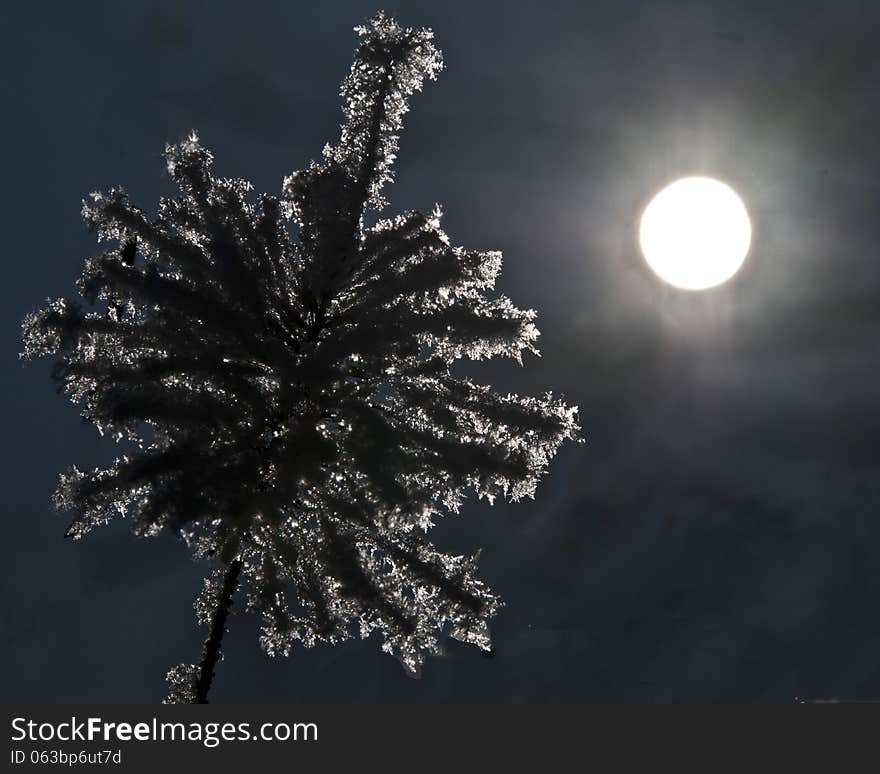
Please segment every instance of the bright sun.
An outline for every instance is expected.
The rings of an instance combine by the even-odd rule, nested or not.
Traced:
[[[733,276],[745,260],[751,242],[751,224],[743,201],[730,187],[714,179],[703,177],[689,177],[675,181],[660,191],[652,200],[642,215],[639,234],[640,245],[646,261],[656,274],[673,286],[688,290],[702,290],[721,284]]]

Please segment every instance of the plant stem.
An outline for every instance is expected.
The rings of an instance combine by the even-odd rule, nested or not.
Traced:
[[[229,564],[224,579],[222,590],[212,617],[210,632],[205,642],[200,667],[200,673],[197,681],[194,703],[208,703],[207,697],[214,675],[214,671],[220,652],[220,648],[225,629],[226,620],[230,611],[233,595],[237,587],[242,562],[238,559],[234,559]]]

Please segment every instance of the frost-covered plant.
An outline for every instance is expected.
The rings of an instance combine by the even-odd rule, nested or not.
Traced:
[[[84,219],[111,248],[88,261],[77,286],[92,312],[67,299],[53,301],[24,320],[25,357],[59,354],[53,376],[101,432],[128,442],[125,453],[106,469],[64,473],[56,494],[57,505],[77,513],[66,534],[76,539],[118,515],[128,516],[139,536],[176,531],[202,556],[219,562],[196,603],[199,621],[211,627],[201,662],[172,668],[170,701],[206,701],[233,593],[242,586],[248,607],[263,617],[262,645],[269,654],[288,654],[295,641],[308,646],[381,632],[384,648],[414,673],[445,634],[490,650],[487,623],[502,603],[475,576],[477,557],[442,554],[422,536],[440,512],[458,509],[467,490],[486,498],[530,496],[559,444],[577,433],[576,411],[549,394],[537,399],[502,394],[449,371],[455,360],[535,352],[534,312],[519,310],[492,289],[501,265],[500,254],[455,248],[440,227],[440,212],[410,212],[369,226],[366,213],[381,208],[409,97],[441,70],[441,58],[428,30],[405,29],[381,13],[357,31],[362,39],[341,91],[345,101],[341,138],[316,161],[285,179],[282,198],[252,195],[249,183],[212,174],[212,156],[194,135],[166,149],[167,168],[182,195],[161,200],[155,220],[131,203],[122,188],[92,195],[83,208]]]

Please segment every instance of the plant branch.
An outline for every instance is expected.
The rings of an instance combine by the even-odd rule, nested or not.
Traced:
[[[234,559],[229,563],[224,579],[222,590],[212,617],[210,633],[204,644],[199,676],[197,681],[194,702],[199,704],[208,703],[207,697],[214,675],[214,671],[220,652],[220,648],[225,629],[226,620],[231,607],[233,595],[237,587],[242,563],[239,559]]]

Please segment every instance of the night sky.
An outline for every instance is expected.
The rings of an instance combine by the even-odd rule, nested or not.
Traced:
[[[446,231],[456,244],[505,254],[500,286],[518,306],[538,309],[542,358],[474,366],[471,374],[502,389],[537,394],[549,388],[579,406],[586,444],[565,444],[531,502],[489,505],[474,500],[434,529],[432,539],[458,554],[483,547],[481,575],[508,605],[494,621],[495,658],[453,641],[414,681],[371,640],[298,651],[289,659],[270,659],[259,649],[255,617],[234,615],[210,699],[217,702],[566,702],[773,701],[880,697],[880,468],[876,444],[880,427],[880,153],[876,142],[880,113],[879,8],[876,3],[757,0],[753,2],[399,2],[385,8],[406,25],[432,27],[447,65],[439,80],[414,98],[402,139],[389,212],[444,205]],[[198,659],[204,632],[195,625],[192,603],[206,570],[175,537],[137,540],[124,520],[97,530],[79,543],[61,539],[68,520],[49,503],[58,473],[71,464],[90,470],[118,453],[54,388],[46,361],[20,364],[20,319],[50,296],[71,295],[84,258],[98,251],[79,214],[83,196],[121,183],[148,212],[175,189],[163,169],[162,148],[194,128],[215,154],[217,174],[244,177],[270,193],[339,134],[339,86],[357,41],[351,29],[379,8],[374,2],[4,3],[2,8],[3,286],[3,537],[0,541],[0,699],[10,702],[158,702],[169,666]],[[635,237],[641,209],[663,184],[692,173],[717,177],[735,187],[748,207],[755,230],[749,259],[732,282],[700,294],[665,286],[643,263]]]

